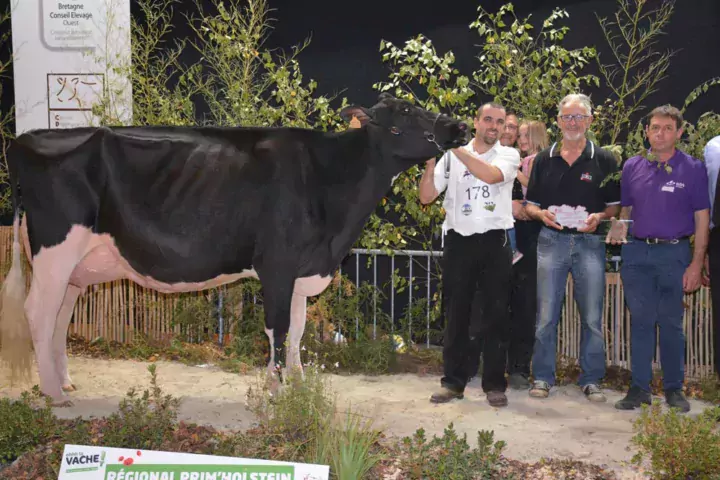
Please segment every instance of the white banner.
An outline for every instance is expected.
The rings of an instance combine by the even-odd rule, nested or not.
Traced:
[[[128,124],[132,117],[131,88],[128,72],[131,61],[130,18],[130,0],[11,0],[14,84],[17,135],[32,129],[57,128],[97,125],[99,117],[92,112],[92,107],[104,98],[107,118],[112,118],[113,124]]]
[[[73,445],[65,445],[58,480],[297,480],[329,480],[329,466],[241,458],[167,452]]]

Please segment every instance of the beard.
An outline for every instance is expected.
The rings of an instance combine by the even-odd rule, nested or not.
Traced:
[[[486,134],[481,137],[483,141],[486,145],[490,146],[494,145],[497,141],[498,138],[496,134],[494,138],[486,133]]]
[[[575,131],[573,132],[563,132],[563,137],[565,140],[572,141],[577,141],[583,138],[586,132],[582,131]]]

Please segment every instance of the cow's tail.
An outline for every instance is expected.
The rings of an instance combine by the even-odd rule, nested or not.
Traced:
[[[22,379],[30,379],[33,358],[32,339],[30,328],[25,315],[26,283],[22,262],[22,250],[20,232],[20,223],[21,217],[18,179],[11,147],[7,157],[8,170],[11,189],[13,215],[14,213],[13,228],[12,259],[10,269],[3,283],[0,293],[0,361],[9,369],[11,385]]]

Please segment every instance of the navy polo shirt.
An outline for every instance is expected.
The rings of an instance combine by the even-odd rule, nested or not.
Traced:
[[[553,206],[583,206],[589,214],[603,212],[609,205],[619,205],[621,200],[620,183],[614,179],[601,186],[606,177],[618,171],[618,165],[613,153],[599,147],[588,139],[585,148],[576,161],[570,166],[561,156],[560,149],[557,143],[537,154],[528,184],[527,201],[543,209]],[[576,229],[564,228],[561,232],[570,233],[578,232]]]

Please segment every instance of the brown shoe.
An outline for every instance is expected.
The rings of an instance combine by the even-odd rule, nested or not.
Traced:
[[[464,399],[464,393],[451,390],[446,387],[441,387],[440,390],[432,394],[430,398],[431,403],[446,403],[454,399]]]
[[[503,392],[495,391],[487,392],[487,400],[490,405],[494,407],[502,407],[508,405],[508,400],[506,394]]]

